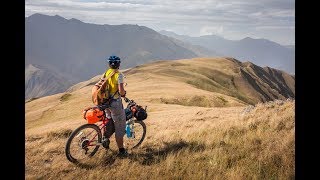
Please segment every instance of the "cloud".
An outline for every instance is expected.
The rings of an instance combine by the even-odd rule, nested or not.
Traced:
[[[217,26],[219,27],[211,26],[205,26],[200,29],[200,34],[201,36],[206,35],[223,35],[223,26]]]
[[[50,15],[54,15],[58,14],[67,18],[76,18],[85,22],[101,24],[137,24],[147,26],[156,30],[167,29],[171,29],[177,33],[195,36],[212,33],[219,34],[228,38],[228,32],[232,32],[255,31],[256,27],[265,26],[277,26],[282,27],[286,26],[290,27],[294,26],[295,8],[294,0],[234,0],[113,0],[107,0],[105,1],[99,0],[25,0],[25,14],[28,16],[34,13],[42,13]],[[292,38],[288,37],[287,43],[294,43]],[[277,39],[276,36],[280,36],[275,33],[273,39]]]
[[[255,28],[258,30],[271,30],[284,29],[291,30],[295,30],[295,27],[293,26],[259,26]]]

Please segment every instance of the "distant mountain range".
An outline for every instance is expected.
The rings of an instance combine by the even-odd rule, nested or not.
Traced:
[[[214,51],[218,54],[222,56],[231,56],[240,60],[241,61],[249,61],[254,63],[260,66],[267,66],[283,70],[294,75],[295,71],[295,50],[294,46],[283,46],[279,44],[266,39],[254,39],[249,37],[239,40],[228,40],[218,36],[214,35],[208,35],[197,37],[192,37],[184,35],[179,35],[175,33],[170,31],[165,31],[163,30],[158,32],[160,33],[194,45],[198,45],[206,48],[209,50]]]
[[[59,71],[63,74],[67,73],[69,75],[77,81],[86,79],[103,71],[106,67],[107,57],[114,54],[122,58],[122,68],[132,67],[156,59],[175,59],[195,57],[198,56],[193,52],[178,45],[169,38],[160,34],[153,30],[144,26],[132,25],[101,25],[85,23],[75,19],[68,20],[59,16],[50,16],[38,14],[34,14],[26,18],[25,22],[26,52],[26,64],[40,64]]]
[[[85,23],[75,19],[69,20],[59,16],[50,16],[39,14],[34,14],[25,18],[25,64],[26,68],[31,64],[35,66],[39,65],[46,68],[47,71],[54,72],[74,83],[89,79],[93,76],[103,73],[107,67],[107,58],[111,55],[116,55],[120,57],[122,61],[121,68],[127,68],[146,63],[154,60],[167,59],[176,59],[198,57],[196,53],[189,49],[192,45],[185,47],[182,46],[183,43],[163,35],[147,27],[135,25],[101,25]],[[42,93],[37,94],[34,90],[33,96],[40,96]],[[30,97],[29,93],[26,93],[26,97]],[[31,76],[25,79],[33,79]],[[41,78],[45,83],[46,79]],[[25,74],[28,76],[33,74]],[[26,89],[30,89],[29,85]]]
[[[251,40],[239,43],[247,46],[237,45],[232,45],[228,48],[232,54],[221,50],[228,46],[223,46],[223,40],[220,45],[211,46],[208,40],[206,41],[208,45],[202,44],[200,40],[196,43],[192,41],[172,36],[163,35],[145,26],[131,25],[101,25],[85,23],[73,18],[71,19],[66,19],[60,16],[50,16],[37,13],[25,18],[25,82],[25,95],[26,99],[62,92],[73,84],[84,81],[104,72],[107,67],[107,57],[111,55],[117,55],[122,59],[121,68],[125,69],[157,60],[170,60],[200,57],[234,56],[242,60],[246,60],[251,61],[259,65],[263,62],[266,66],[275,67],[281,67],[291,63],[278,58],[277,51],[285,50],[280,46],[274,49],[274,43],[266,43],[271,46],[264,46],[258,50],[251,48],[252,44],[255,40]],[[253,52],[260,52],[260,54],[269,54],[269,59],[256,57],[256,55],[249,55]],[[239,54],[245,58],[238,57]],[[286,48],[285,51],[293,48]]]

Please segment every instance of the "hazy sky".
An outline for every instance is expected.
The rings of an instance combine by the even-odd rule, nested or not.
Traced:
[[[227,39],[241,39],[247,37],[268,39],[284,45],[295,45],[295,0],[111,0],[107,1],[91,0],[25,0],[25,17],[29,16],[35,13],[40,13],[50,15],[59,15],[68,19],[75,18],[85,22],[99,24],[136,24],[146,26],[157,31],[162,30],[168,30],[183,35],[196,36],[213,34],[221,36]]]

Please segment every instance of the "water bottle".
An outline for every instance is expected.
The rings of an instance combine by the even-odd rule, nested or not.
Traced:
[[[132,135],[131,131],[130,124],[127,124],[126,127],[126,133],[128,138],[130,138]]]

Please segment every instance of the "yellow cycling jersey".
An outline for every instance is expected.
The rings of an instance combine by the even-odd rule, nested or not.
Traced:
[[[107,88],[109,93],[111,96],[115,94],[114,98],[118,98],[119,97],[118,92],[116,95],[115,93],[118,89],[118,84],[119,72],[120,71],[116,70],[115,74],[111,76],[108,80],[108,88]],[[116,69],[108,69],[105,73],[105,77],[106,77],[114,71]]]

